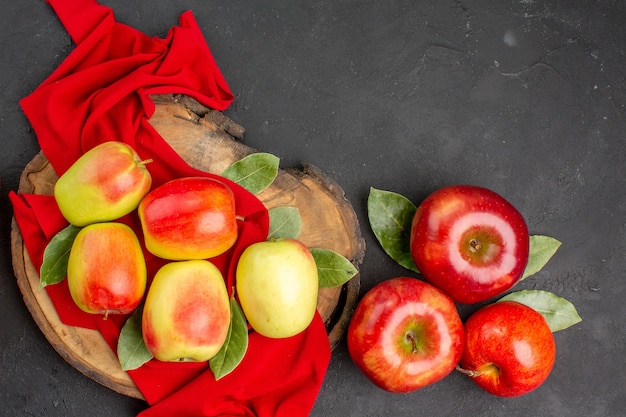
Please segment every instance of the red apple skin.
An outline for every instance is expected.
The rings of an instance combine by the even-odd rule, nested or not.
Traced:
[[[146,286],[147,274],[145,261],[139,240],[132,229],[124,224],[113,222],[90,224],[81,229],[74,240],[69,257],[67,271],[67,281],[72,298],[79,308],[90,314],[126,314],[132,312],[142,301]]]
[[[520,279],[528,262],[529,248],[529,234],[525,220],[516,208],[497,193],[481,187],[466,185],[458,185],[441,188],[430,195],[418,206],[412,224],[410,239],[410,252],[418,269],[425,279],[445,292],[456,302],[467,304],[482,302],[504,292],[514,286]]]
[[[466,343],[460,365],[460,371],[470,375],[474,382],[489,393],[502,397],[513,397],[526,394],[540,386],[548,377],[553,367],[556,354],[554,337],[546,321],[540,313],[530,307],[514,301],[500,301],[482,308],[470,316],[465,324]]]
[[[416,390],[439,381],[452,372],[460,360],[464,343],[464,334],[463,325],[453,301],[441,291],[428,283],[414,278],[398,277],[381,282],[365,294],[357,306],[350,322],[347,333],[347,342],[350,355],[355,364],[375,385],[389,392],[404,393]]]
[[[149,252],[161,258],[169,260],[187,260],[212,258],[223,253],[232,247],[238,237],[235,202],[232,190],[222,182],[211,178],[199,177],[183,177],[168,182],[156,188],[146,195],[139,205],[138,210],[146,246]]]

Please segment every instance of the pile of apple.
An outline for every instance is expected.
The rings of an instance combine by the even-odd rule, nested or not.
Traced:
[[[472,378],[480,387],[497,396],[512,397],[528,393],[543,383],[551,372],[555,359],[555,342],[551,329],[542,315],[530,306],[514,301],[503,300],[481,307],[463,323],[455,303],[470,304],[484,302],[507,291],[521,279],[529,258],[529,232],[523,217],[515,207],[495,192],[481,187],[462,185],[442,188],[427,197],[417,208],[410,224],[410,255],[425,281],[408,277],[391,278],[378,284],[365,294],[354,312],[347,333],[348,350],[353,360],[366,376],[378,386],[390,392],[409,392],[437,382],[456,369]]]
[[[207,361],[216,355],[225,342],[231,322],[231,301],[222,272],[209,260],[228,251],[238,239],[238,219],[233,192],[223,181],[204,177],[187,177],[174,179],[153,189],[150,172],[133,148],[122,142],[105,142],[82,155],[55,183],[54,196],[65,219],[79,230],[72,243],[67,264],[67,280],[72,299],[81,310],[93,314],[129,314],[142,306],[141,326],[144,343],[153,357],[161,361]],[[248,323],[256,332],[271,338],[289,337],[303,331],[312,321],[316,307],[318,288],[318,274],[314,258],[306,246],[296,239],[276,239],[252,244],[244,249],[236,268],[236,293]],[[165,261],[152,278],[148,277],[144,247],[147,252]],[[120,220],[129,214],[139,219],[141,234]]]

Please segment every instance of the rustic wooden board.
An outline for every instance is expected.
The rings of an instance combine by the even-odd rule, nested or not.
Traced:
[[[351,260],[358,270],[365,252],[365,244],[360,232],[358,221],[351,205],[340,186],[315,166],[305,163],[301,169],[281,169],[274,183],[259,195],[260,200],[269,208],[284,206],[298,207],[302,218],[302,231],[299,238],[308,246],[333,250]],[[39,275],[29,258],[17,224],[13,219],[11,234],[11,241],[14,271],[25,302],[38,326],[51,344],[66,361],[85,375],[105,386],[122,394],[137,398],[143,397],[126,373],[122,370],[116,357],[97,331],[68,326],[61,322],[47,293],[39,288]],[[213,173],[219,174],[232,163],[256,151],[237,140],[243,137],[244,129],[221,113],[204,107],[189,97],[177,95],[153,96],[157,108],[150,122],[169,144],[193,167]],[[344,334],[357,301],[361,278],[357,275],[344,286],[319,290],[318,310],[325,322],[331,347],[335,348]],[[18,192],[51,195],[57,176],[44,155],[40,153],[24,168]]]

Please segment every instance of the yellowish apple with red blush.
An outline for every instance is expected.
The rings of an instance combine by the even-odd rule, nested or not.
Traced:
[[[295,335],[306,329],[313,319],[316,309],[319,284],[317,266],[309,249],[300,240],[284,238],[255,243],[247,247],[241,255],[236,270],[236,288],[242,309],[252,328],[259,333],[269,338],[283,338]]]
[[[54,197],[64,218],[70,223],[79,227],[94,223],[110,221],[117,219],[135,210],[144,196],[149,192],[152,182],[152,178],[146,167],[149,160],[142,160],[133,148],[124,142],[109,141],[98,145],[85,153],[71,165],[69,169],[59,177],[54,187]]]
[[[217,354],[225,342],[230,324],[230,302],[223,276],[217,267],[207,260],[190,260],[168,263],[158,270],[148,291],[142,315],[142,331],[145,345],[156,359],[165,362],[189,361],[202,362],[207,361]]]

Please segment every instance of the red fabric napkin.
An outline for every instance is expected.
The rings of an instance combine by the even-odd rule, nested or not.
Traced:
[[[238,214],[245,219],[239,222],[239,239],[233,248],[225,254],[211,260],[221,269],[230,289],[234,282],[234,270],[241,251],[251,243],[266,239],[269,220],[266,209],[256,197],[230,181],[192,168],[164,141],[147,121],[155,109],[149,94],[172,93],[187,94],[208,107],[222,111],[232,102],[233,96],[219,70],[191,12],[184,12],[165,38],[153,38],[115,21],[112,10],[92,0],[48,0],[77,46],[58,68],[30,95],[21,101],[22,108],[32,125],[44,153],[60,176],[84,152],[106,140],[118,140],[131,144],[143,158],[152,158],[154,162],[148,165],[155,187],[173,178],[197,175],[219,178],[230,186],[235,194]],[[330,358],[330,351],[326,331],[320,318],[317,314],[310,327],[299,335],[285,339],[269,339],[251,331],[248,350],[242,364],[232,373],[216,382],[206,363],[164,363],[153,360],[129,374],[150,405],[140,416],[228,416],[295,417],[308,415],[323,381]],[[67,225],[52,196],[11,193],[10,198],[26,247],[35,267],[41,267],[44,250],[51,237]],[[66,282],[46,287],[63,323],[99,330],[111,348],[115,349],[125,317],[110,315],[108,320],[82,312],[72,302]],[[165,261],[146,253],[149,273],[154,273]],[[135,213],[119,219],[140,233],[140,227]]]

